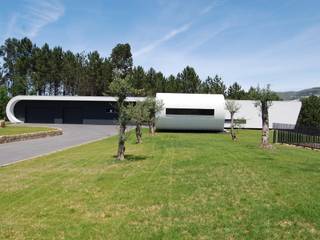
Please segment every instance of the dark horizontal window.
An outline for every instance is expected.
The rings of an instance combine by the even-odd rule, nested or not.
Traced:
[[[237,124],[246,124],[246,119],[234,119],[234,123]],[[231,119],[225,119],[225,123],[231,123]]]
[[[166,114],[169,115],[209,115],[213,116],[214,114],[214,109],[198,109],[180,108],[167,108],[166,110]]]

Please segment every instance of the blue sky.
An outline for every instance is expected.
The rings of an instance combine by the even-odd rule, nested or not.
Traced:
[[[146,68],[153,67],[167,75],[179,72],[187,65],[193,66],[203,80],[208,75],[220,74],[228,85],[236,80],[245,87],[270,84],[274,90],[295,90],[309,87],[320,86],[320,0],[177,0],[77,0],[1,0],[0,17],[0,39],[1,43],[8,37],[30,37],[38,46],[46,42],[53,46],[58,45],[76,52],[97,50],[104,56],[109,56],[112,48],[118,43],[130,43],[134,57],[134,65],[141,65]]]

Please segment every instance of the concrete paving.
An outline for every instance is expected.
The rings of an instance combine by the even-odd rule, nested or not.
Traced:
[[[8,165],[19,161],[36,157],[41,155],[45,155],[56,151],[104,138],[117,134],[118,130],[117,126],[113,125],[82,125],[60,124],[31,124],[34,126],[44,126],[60,128],[65,132],[61,136],[49,137],[38,139],[2,144],[0,144],[0,166]]]

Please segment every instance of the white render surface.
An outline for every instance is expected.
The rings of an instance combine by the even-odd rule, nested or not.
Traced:
[[[160,93],[156,93],[156,99],[163,102],[163,110],[158,114],[156,124],[156,128],[162,130],[204,130],[219,131],[223,131],[224,127],[225,113],[225,100],[223,95],[213,94],[192,94]],[[206,109],[214,109],[214,116],[194,115],[166,115],[166,108]]]
[[[292,101],[273,101],[269,109],[269,125],[271,129],[273,124],[274,123],[296,124],[300,111],[302,105],[300,101],[294,100]],[[249,100],[233,100],[241,106],[239,112],[235,114],[235,119],[246,119],[246,124],[242,124],[241,127],[246,128],[261,129],[262,123],[260,111],[258,107],[255,107],[255,101]],[[226,109],[225,112],[226,119],[230,119],[230,114]],[[229,128],[231,123],[225,123],[225,128]]]

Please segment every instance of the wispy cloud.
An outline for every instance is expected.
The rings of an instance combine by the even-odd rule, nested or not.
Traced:
[[[200,14],[206,14],[212,10],[214,6],[213,4],[211,5],[210,5],[201,10]]]
[[[134,56],[137,57],[145,54],[152,51],[153,50],[162,44],[170,40],[180,34],[188,31],[192,26],[196,19],[193,20],[179,27],[172,30],[168,33],[159,39],[142,48],[135,52],[134,51]],[[212,10],[216,5],[216,2],[214,2],[209,5],[205,6],[199,13],[198,17],[200,17],[206,14]]]
[[[212,3],[206,6],[200,11],[200,15],[204,15],[208,13],[214,8],[219,6],[220,5],[225,4],[226,0],[215,0],[213,1],[212,2]]]
[[[142,55],[151,51],[163,43],[168,41],[173,38],[177,35],[182,33],[185,32],[190,29],[191,25],[191,23],[188,23],[178,28],[172,30],[164,36],[161,38],[153,42],[145,47],[141,48],[141,49],[134,53],[134,56],[138,56]]]
[[[320,25],[315,25],[303,31],[288,39],[272,44],[267,48],[262,48],[257,51],[247,52],[241,55],[231,54],[222,55],[217,58],[210,56],[203,56],[195,55],[191,52],[183,53],[179,50],[170,49],[161,51],[156,57],[152,56],[138,64],[149,67],[156,66],[166,75],[172,74],[176,74],[183,69],[186,65],[190,65],[194,67],[202,79],[209,75],[220,74],[228,85],[236,81],[244,87],[248,89],[250,86],[263,85],[270,83],[273,89],[278,91],[289,90],[295,90],[319,85],[319,75],[320,63],[319,61],[320,47],[318,43],[320,40]]]
[[[8,23],[6,37],[19,36],[26,36],[31,38],[36,37],[41,30],[47,25],[56,21],[63,15],[65,10],[64,7],[60,1],[56,0],[40,1],[42,0],[25,0],[20,9],[12,15]]]

